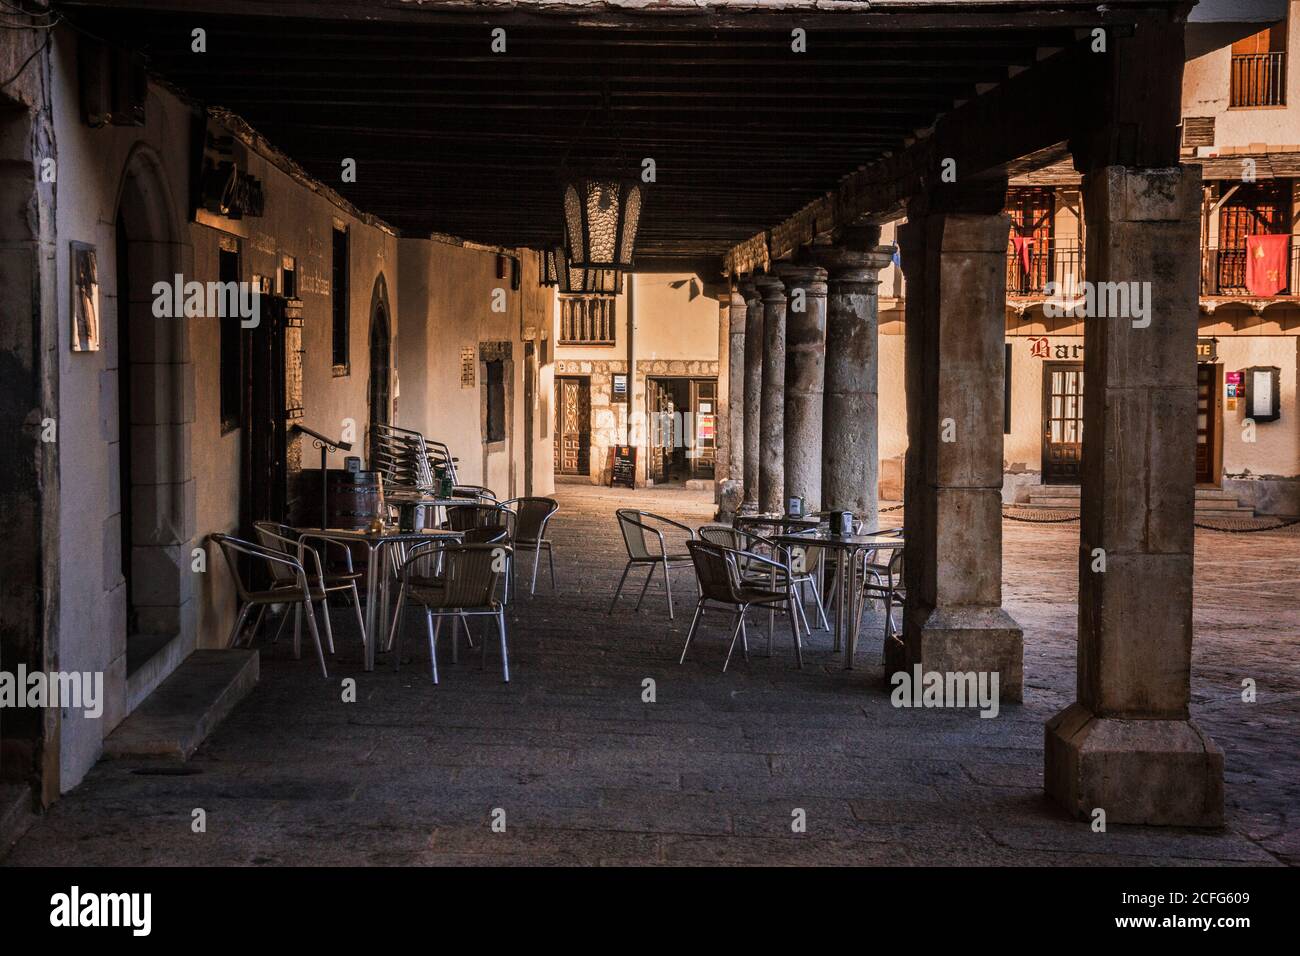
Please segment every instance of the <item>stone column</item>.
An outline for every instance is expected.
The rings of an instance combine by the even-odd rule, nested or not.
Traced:
[[[827,330],[823,425],[822,478],[822,509],[851,511],[874,530],[878,519],[879,456],[878,450],[878,301],[879,271],[891,264],[892,246],[879,246],[880,227],[868,227],[850,232],[837,246],[814,250],[814,260],[828,271]]]
[[[725,311],[726,328],[725,351],[720,355],[721,363],[726,365],[725,428],[718,438],[726,444],[725,472],[718,475],[720,482],[719,495],[720,515],[732,516],[740,510],[744,475],[744,440],[745,348],[747,305],[744,296],[734,289],[730,294],[728,307]]]
[[[1010,220],[1001,211],[1006,183],[956,205],[952,196],[942,212],[910,203],[908,223],[899,231],[906,279],[906,382],[909,443],[905,479],[906,542],[904,564],[907,585],[903,637],[886,643],[886,678],[898,671],[956,672],[997,673],[1000,700],[1018,703],[1022,698],[1022,630],[1001,606],[1002,532],[1001,503],[1006,250]]]
[[[826,271],[816,265],[782,264],[775,269],[787,288],[784,398],[784,490],[782,501],[794,496],[803,498],[806,511],[821,511],[822,483],[822,428],[826,341]]]
[[[1200,174],[1194,167],[1130,168],[1109,165],[1084,176],[1087,281],[1116,283],[1129,294],[1097,294],[1095,310],[1104,303],[1111,317],[1086,317],[1077,683],[1078,700],[1047,723],[1044,779],[1047,792],[1076,816],[1089,817],[1100,807],[1108,822],[1219,827],[1223,821],[1223,755],[1189,717],[1192,617],[1197,305]]]
[[[759,428],[759,510],[765,512],[784,512],[784,400],[787,299],[783,282],[776,276],[764,274],[756,277],[755,282],[762,297],[763,313],[763,347],[761,405]]]
[[[743,511],[754,512],[758,511],[759,491],[760,428],[762,384],[762,368],[764,348],[764,308],[758,291],[752,280],[743,280],[738,287],[746,303],[744,344],[743,441]]]

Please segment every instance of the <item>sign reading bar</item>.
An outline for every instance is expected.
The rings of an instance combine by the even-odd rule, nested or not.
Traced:
[[[1082,359],[1084,344],[1076,337],[1072,337],[1074,341],[1052,343],[1047,336],[1032,336],[1027,338],[1031,357],[1047,359]],[[1217,353],[1217,338],[1197,338],[1196,354],[1198,362],[1216,362],[1218,358]]]

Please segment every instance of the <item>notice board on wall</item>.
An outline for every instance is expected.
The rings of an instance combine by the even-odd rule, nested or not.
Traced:
[[[635,488],[637,453],[636,446],[619,445],[610,447],[608,464],[609,474],[609,486],[623,485],[629,488]]]

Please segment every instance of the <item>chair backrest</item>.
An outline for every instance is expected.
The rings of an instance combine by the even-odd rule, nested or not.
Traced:
[[[730,549],[742,550],[744,545],[739,532],[731,526],[719,524],[701,526],[698,531],[699,537],[706,542]]]
[[[657,552],[651,552],[646,541],[646,531],[644,526],[641,522],[642,512],[636,509],[618,509],[616,515],[629,557],[633,559],[644,559],[658,556]]]
[[[433,471],[430,461],[430,452],[425,438],[420,432],[376,422],[371,425],[373,439],[371,469],[382,473],[388,483],[413,487],[426,491],[433,489]]]
[[[736,551],[705,540],[693,540],[687,542],[697,576],[701,596],[706,599],[733,604],[741,603],[739,595],[739,575],[735,564]]]
[[[495,504],[475,502],[467,498],[464,504],[446,504],[447,527],[452,530],[465,532],[475,529],[489,528],[510,530],[513,520],[513,514],[507,509]]]
[[[771,567],[756,561],[745,560],[745,553],[761,556],[784,563],[787,558],[784,550],[760,535],[738,529],[728,525],[715,524],[701,527],[698,533],[702,539],[718,546],[740,552],[734,559],[737,569],[746,572],[771,572]]]
[[[465,544],[508,543],[510,537],[508,529],[501,527],[484,527],[480,528],[472,528],[464,532],[462,539]]]
[[[246,555],[267,564],[268,570],[277,583],[283,580],[276,571],[277,566],[289,569],[289,580],[295,584],[306,585],[306,573],[296,558],[278,550],[222,533],[214,533],[208,536],[220,546],[235,583],[241,600],[248,601],[253,589],[241,574],[239,566],[239,555]]]
[[[471,609],[495,608],[496,604],[495,595],[512,550],[508,545],[496,543],[471,543],[467,544],[449,544],[421,551],[409,559],[404,572],[415,576],[420,572],[431,572],[437,559],[441,557],[441,566],[437,574],[443,586],[421,594],[421,601],[432,607]]]
[[[544,537],[549,519],[558,511],[559,505],[554,499],[543,497],[521,497],[501,504],[508,506],[513,505],[516,517],[515,536],[516,540],[527,542],[541,541]]]
[[[428,459],[431,472],[440,470],[451,477],[453,485],[459,484],[456,469],[456,460],[451,454],[449,448],[446,444],[435,440],[426,440]]]
[[[471,499],[486,503],[497,503],[497,498],[494,492],[484,486],[464,485],[455,485],[452,490],[451,497]]]
[[[268,521],[254,522],[254,529],[260,545],[266,549],[280,553],[298,563],[298,532],[291,527]],[[279,585],[297,583],[297,573],[293,568],[280,562],[270,562],[268,569],[275,584]]]

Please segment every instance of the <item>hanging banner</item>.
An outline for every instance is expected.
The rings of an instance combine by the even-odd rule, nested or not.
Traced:
[[[1247,255],[1245,283],[1252,296],[1272,296],[1285,289],[1287,282],[1287,255],[1290,237],[1286,235],[1253,235],[1246,238]]]

